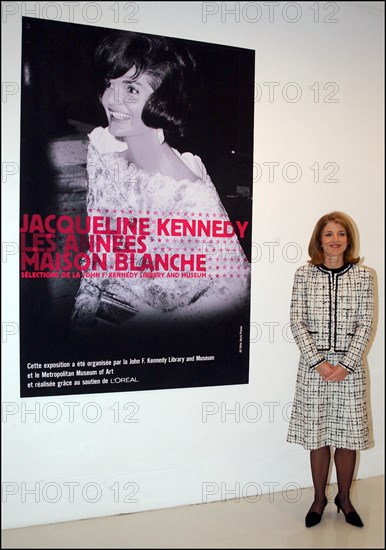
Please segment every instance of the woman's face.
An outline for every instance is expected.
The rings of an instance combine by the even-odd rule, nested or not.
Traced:
[[[109,132],[116,137],[136,137],[150,131],[155,131],[143,123],[141,116],[143,108],[148,98],[154,91],[149,82],[148,76],[144,73],[139,77],[134,80],[135,69],[134,67],[121,77],[110,80],[102,96],[102,104],[105,110],[109,125]]]
[[[344,253],[348,245],[348,239],[346,230],[341,224],[334,222],[328,222],[322,231],[321,238],[321,243],[324,255],[324,261],[325,265],[332,263],[336,264],[336,268],[342,266],[344,262]]]

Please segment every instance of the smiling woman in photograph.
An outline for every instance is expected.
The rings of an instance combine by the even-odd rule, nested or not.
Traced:
[[[89,134],[87,210],[88,216],[104,215],[113,226],[121,216],[134,220],[145,218],[150,230],[135,250],[130,249],[128,269],[134,272],[132,277],[112,276],[117,249],[108,251],[106,267],[91,266],[98,276],[90,276],[89,270],[85,270],[76,299],[72,317],[75,326],[94,326],[100,323],[121,326],[134,322],[180,320],[199,321],[220,315],[233,315],[248,304],[250,287],[250,265],[237,238],[243,235],[234,231],[224,237],[217,230],[220,225],[226,232],[231,226],[227,213],[201,159],[190,152],[181,153],[171,145],[184,136],[186,119],[189,112],[189,92],[194,76],[195,63],[192,56],[186,49],[178,48],[166,38],[120,31],[108,35],[98,47],[95,55],[97,70],[103,81],[100,97],[109,126],[96,128]],[[177,220],[186,231],[157,232],[157,223],[160,218]],[[170,263],[159,270],[161,256]],[[123,248],[117,251],[125,254],[129,249]],[[157,264],[151,264],[151,258],[159,260]],[[90,244],[96,236],[90,233]]]

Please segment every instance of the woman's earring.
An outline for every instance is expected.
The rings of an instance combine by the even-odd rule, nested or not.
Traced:
[[[165,141],[164,132],[162,128],[158,128],[157,130],[157,134],[160,145],[161,144]]]

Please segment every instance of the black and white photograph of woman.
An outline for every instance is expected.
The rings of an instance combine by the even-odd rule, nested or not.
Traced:
[[[171,353],[180,357],[210,357],[211,371],[196,365],[157,374],[148,368],[141,388],[244,383],[248,381],[252,213],[254,79],[254,51],[149,34],[23,18],[23,61],[21,177],[21,343],[22,363],[43,359],[56,360],[110,357],[121,358],[161,357]],[[28,245],[43,235],[48,239],[37,250]]]

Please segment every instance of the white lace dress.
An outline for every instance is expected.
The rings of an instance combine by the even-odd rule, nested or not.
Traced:
[[[96,128],[90,135],[87,163],[88,179],[87,214],[90,218],[98,216],[108,219],[110,226],[115,227],[119,219],[145,219],[149,228],[148,235],[142,237],[142,247],[137,242],[137,251],[126,255],[139,266],[158,257],[176,257],[175,267],[181,265],[181,255],[193,262],[200,254],[205,266],[204,270],[187,267],[180,269],[160,268],[154,271],[154,266],[141,270],[128,262],[128,269],[117,269],[117,252],[125,256],[125,252],[99,250],[99,256],[103,252],[106,266],[92,265],[84,271],[75,302],[72,318],[75,325],[85,326],[94,324],[99,315],[101,298],[107,296],[123,306],[129,314],[120,318],[117,324],[143,320],[197,320],[236,311],[248,302],[250,290],[250,265],[240,244],[237,232],[233,230],[218,194],[199,157],[186,153],[181,154],[173,150],[197,177],[194,181],[186,179],[176,180],[160,173],[151,176],[123,158],[121,153],[127,146],[109,133],[108,129]],[[171,223],[164,220],[178,220],[175,231],[171,231]],[[221,233],[222,229],[231,236],[224,237]],[[195,229],[189,231],[184,223]],[[245,224],[245,220],[240,220],[240,225]]]

